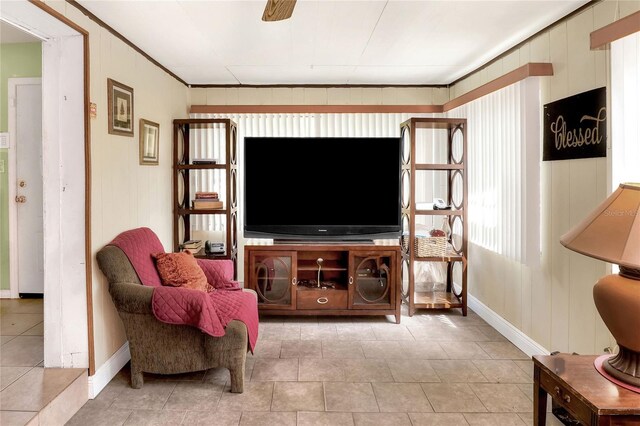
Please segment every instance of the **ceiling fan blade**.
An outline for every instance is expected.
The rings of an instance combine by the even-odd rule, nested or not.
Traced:
[[[269,22],[272,21],[278,21],[287,19],[291,17],[297,0],[268,0],[261,20]]]

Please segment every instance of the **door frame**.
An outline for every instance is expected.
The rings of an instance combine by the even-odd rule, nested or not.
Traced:
[[[7,87],[8,117],[9,145],[7,170],[8,168],[8,208],[9,238],[10,298],[19,298],[18,271],[18,263],[17,259],[18,251],[17,224],[17,204],[15,201],[16,193],[16,184],[17,176],[16,174],[17,162],[16,152],[17,144],[16,138],[17,134],[17,106],[16,102],[17,92],[17,87],[24,85],[40,85],[42,93],[42,77],[32,78],[14,77],[16,78],[9,78]]]

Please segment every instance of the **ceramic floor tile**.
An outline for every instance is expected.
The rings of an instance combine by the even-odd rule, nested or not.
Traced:
[[[16,336],[0,336],[0,346],[2,346],[12,340],[16,338],[14,337],[18,337]]]
[[[462,414],[444,413],[408,413],[413,426],[469,426],[465,418]],[[492,425],[496,426],[500,425]]]
[[[519,389],[517,385],[509,384],[471,384],[469,385],[490,413],[501,412],[524,413],[532,411],[533,405],[530,399]]]
[[[297,426],[353,426],[354,422],[352,413],[328,412],[297,412]]]
[[[88,425],[97,426],[119,426],[123,425],[131,414],[133,410],[123,410],[104,408],[95,408],[85,405],[73,416],[65,426],[84,426]]]
[[[14,411],[0,411],[0,425],[7,426],[22,426],[26,425],[39,414],[36,412]],[[37,422],[37,420],[34,421]]]
[[[176,385],[164,406],[163,409],[176,410],[215,410],[224,389],[224,386],[220,384],[180,382]]]
[[[44,341],[43,336],[18,336],[2,346],[0,364],[2,366],[35,366],[44,359]]]
[[[244,393],[233,393],[229,392],[229,386],[226,387],[219,401],[217,411],[269,411],[272,399],[274,382],[244,382]]]
[[[524,371],[524,373],[530,377],[533,377],[534,370],[534,366],[533,361],[529,360],[513,360],[513,361],[518,367]]]
[[[14,382],[19,378],[29,371],[33,367],[0,367],[0,390],[4,390],[8,386]]]
[[[223,367],[220,367],[207,370],[204,377],[202,381],[203,383],[207,383],[220,385],[224,385],[228,383],[230,379],[230,374],[228,369]],[[255,359],[247,358],[247,362],[245,364],[245,381],[249,381],[251,376],[252,371],[252,367],[255,363]],[[251,367],[248,365],[250,360]]]
[[[43,314],[43,298],[33,299],[29,299],[23,298],[21,299],[0,299],[0,314],[13,313]]]
[[[324,411],[325,408],[324,399],[323,387],[321,382],[276,382],[274,386],[271,411],[283,411],[287,412],[304,411]]]
[[[387,341],[406,340],[411,341],[415,340],[413,336],[405,326],[401,324],[399,325],[394,324],[390,326],[371,326],[376,340]]]
[[[507,342],[508,340],[499,332],[492,327],[488,325],[480,325],[476,327],[478,328],[478,330],[482,332],[485,336],[487,336],[488,341],[494,341]]]
[[[239,424],[242,413],[230,411],[226,412],[216,411],[215,412],[209,411],[188,411],[182,422],[182,425],[189,426],[193,425],[204,426],[216,425],[217,426],[238,426]]]
[[[533,392],[534,392],[532,384],[517,384],[518,388],[532,401],[533,401]]]
[[[0,321],[0,335],[12,335],[16,336],[21,334],[43,321],[43,315],[37,313],[33,314],[21,313],[9,313],[5,314],[2,314]]]
[[[345,381],[345,376],[344,371],[339,362],[333,359],[329,359],[301,358],[299,361],[299,372],[298,381]]]
[[[156,381],[146,381],[141,389],[134,389],[128,386],[121,388],[118,395],[114,400],[110,408],[120,409],[143,410],[158,410],[162,409],[171,394],[177,383],[176,382]]]
[[[450,412],[454,413],[475,412],[485,412],[487,410],[467,383],[423,383],[422,387],[435,412]]]
[[[479,342],[478,345],[493,359],[528,360],[531,358],[523,352],[510,342]]]
[[[565,426],[559,419],[549,412],[546,418],[546,426]],[[528,414],[518,414],[523,423],[528,426],[534,426],[533,419],[533,413]]]
[[[123,425],[130,426],[158,426],[162,425],[171,426],[181,424],[186,414],[186,411],[162,410],[134,410]]]
[[[355,426],[411,426],[411,422],[407,413],[354,413],[353,416]]]
[[[438,375],[442,382],[457,382],[461,383],[468,382],[487,382],[487,378],[482,374],[472,361],[468,360],[433,360],[429,362]]]
[[[345,381],[350,382],[393,382],[394,378],[387,364],[387,361],[383,359],[378,360],[372,359],[344,359],[340,363],[344,371]]]
[[[300,337],[301,340],[337,340],[337,333],[335,325],[327,325],[317,326],[319,325],[305,326],[301,326]]]
[[[420,384],[416,383],[372,383],[372,384],[380,412],[434,412]]]
[[[398,359],[396,360],[388,359],[387,362],[395,382],[439,382],[440,379],[431,365],[432,361],[415,359]]]
[[[44,322],[40,322],[42,323],[37,324],[23,333],[22,334],[22,335],[26,335],[43,336],[44,334]]]
[[[502,414],[488,413],[476,413],[472,414],[465,414],[465,418],[470,426],[494,426],[498,425],[503,426],[522,426],[525,424],[520,417],[516,414],[500,413]]]
[[[294,381],[298,380],[298,358],[291,358],[287,359],[257,359],[253,368],[251,376],[251,381]]]
[[[340,325],[336,326],[337,332],[337,336],[338,340],[358,341],[359,340],[376,340],[374,333],[370,326],[367,324],[361,324],[357,325]]]
[[[263,340],[259,339],[254,350],[254,354],[252,355],[249,353],[246,358],[279,358],[281,350],[281,341],[275,341]]]
[[[482,348],[479,343],[473,342],[440,342],[440,346],[444,349],[449,359],[490,359],[491,357]]]
[[[489,382],[498,383],[533,383],[532,377],[526,374],[511,360],[474,360],[473,362]]]
[[[313,340],[285,340],[287,341],[282,341],[281,348],[280,358],[322,358],[322,342]]]
[[[241,417],[240,424],[242,426],[271,426],[275,425],[282,426],[296,426],[296,412],[243,412]]]
[[[366,358],[379,359],[404,359],[402,349],[398,343],[399,342],[392,341],[361,341],[361,347]]]
[[[393,341],[361,341],[361,345],[366,358],[403,359],[448,359],[447,355],[441,347],[438,342]]]
[[[323,358],[327,359],[331,358],[335,359],[364,358],[364,354],[361,345],[360,341],[334,341],[326,340],[322,342],[322,352]]]
[[[476,326],[467,327],[447,326],[434,326],[426,325],[424,326],[407,326],[407,327],[416,340],[443,341],[484,341],[488,340],[487,336],[482,333]]]
[[[0,406],[3,410],[22,411],[39,411],[48,404],[66,388],[71,384],[82,374],[83,370],[79,369],[33,368],[0,392]]]
[[[373,389],[370,383],[327,382],[324,382],[324,393],[326,404],[326,411],[353,412],[377,412],[379,411]]]

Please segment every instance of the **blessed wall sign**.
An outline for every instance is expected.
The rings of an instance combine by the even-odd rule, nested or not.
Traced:
[[[603,87],[569,97],[544,105],[543,154],[543,161],[563,160],[585,158],[606,157],[607,129],[606,89]]]

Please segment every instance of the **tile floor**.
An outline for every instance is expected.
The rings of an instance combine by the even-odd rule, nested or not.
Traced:
[[[532,363],[528,357],[472,312],[465,318],[457,311],[420,312],[413,317],[403,316],[400,326],[390,322],[384,317],[353,318],[345,317],[261,317],[259,342],[254,355],[247,356],[244,394],[230,394],[227,370],[217,369],[176,376],[145,375],[145,386],[140,390],[131,389],[126,366],[95,399],[87,402],[68,424],[77,425],[286,425],[532,425]],[[546,424],[561,424],[550,418]]]

